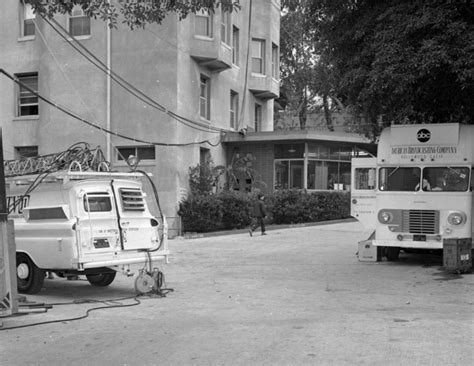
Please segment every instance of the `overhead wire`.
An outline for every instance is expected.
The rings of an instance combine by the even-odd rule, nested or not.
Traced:
[[[159,111],[168,115],[179,122],[184,124],[190,127],[195,128],[203,132],[216,133],[222,132],[227,130],[220,128],[201,122],[195,121],[180,115],[168,109],[129,82],[106,65],[86,47],[80,42],[68,33],[66,29],[55,20],[53,18],[51,21],[44,16],[43,19],[59,36],[68,42],[74,49],[95,66],[105,73],[110,73],[111,78],[120,86],[128,92],[151,107],[156,109]]]
[[[14,76],[5,71],[4,69],[0,68],[0,72],[10,79],[30,92],[46,103],[61,111],[67,115],[86,124],[99,130],[110,134],[114,136],[119,137],[131,141],[150,145],[163,146],[187,146],[206,143],[213,147],[220,145],[220,135],[219,138],[219,142],[215,143],[210,142],[208,139],[197,142],[181,143],[166,143],[151,141],[143,139],[131,137],[120,133],[118,133],[98,125],[79,116],[73,112],[66,109],[55,102],[43,96],[33,89],[24,83]]]

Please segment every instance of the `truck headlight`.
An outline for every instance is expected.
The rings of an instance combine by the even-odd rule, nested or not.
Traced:
[[[461,212],[453,212],[449,214],[447,220],[449,224],[454,225],[460,225],[466,222],[465,214]]]
[[[384,224],[386,224],[390,223],[393,219],[393,215],[392,213],[388,211],[383,210],[379,212],[378,217],[380,222]]]

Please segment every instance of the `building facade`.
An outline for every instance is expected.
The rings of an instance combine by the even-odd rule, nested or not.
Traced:
[[[0,122],[3,133],[4,158],[8,160],[60,152],[79,142],[87,142],[92,147],[100,146],[114,170],[128,170],[126,160],[130,154],[140,158],[139,169],[151,172],[159,193],[163,214],[175,217],[179,202],[188,190],[188,169],[210,158],[216,164],[224,164],[228,153],[223,141],[228,133],[243,131],[273,131],[273,99],[279,96],[279,50],[280,0],[242,1],[240,10],[232,13],[222,12],[220,8],[213,14],[202,12],[190,15],[181,22],[176,15],[169,15],[161,25],[147,25],[145,29],[130,30],[124,24],[111,30],[104,21],[87,18],[80,8],[75,8],[71,15],[58,15],[51,21],[35,15],[29,5],[20,0],[5,0],[0,2],[0,64],[2,69],[19,80],[19,84],[0,74]],[[37,91],[44,100],[31,91]]]

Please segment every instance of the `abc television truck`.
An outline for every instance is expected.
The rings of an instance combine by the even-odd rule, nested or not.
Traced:
[[[447,124],[394,125],[383,130],[379,140],[376,157],[352,159],[351,215],[373,232],[369,239],[359,243],[359,261],[365,255],[367,260],[379,260],[382,252],[390,262],[398,260],[400,251],[443,250],[444,264],[450,266],[458,266],[463,270],[469,270],[472,266],[472,235],[474,226],[473,211],[472,175],[474,159],[474,125]],[[449,253],[454,250],[457,254],[456,263],[447,263]]]
[[[112,283],[118,270],[131,276],[134,265],[144,266],[150,265],[150,271],[140,270],[140,275],[136,279],[135,286],[146,292],[147,287],[157,286],[152,281],[152,264],[158,261],[167,261],[168,255],[166,218],[159,219],[151,214],[146,199],[139,173],[60,171],[48,175],[42,180],[36,175],[7,178],[6,183],[9,218],[13,219],[16,248],[17,285],[19,292],[32,294],[40,291],[47,271],[56,273],[60,277],[75,275],[85,275],[90,284],[97,286],[107,286]]]

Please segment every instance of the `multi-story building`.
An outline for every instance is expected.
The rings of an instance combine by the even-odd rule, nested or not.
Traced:
[[[29,5],[20,0],[2,0],[0,4],[0,67],[7,73],[16,77],[21,83],[15,83],[4,75],[0,74],[0,124],[2,128],[5,159],[44,155],[65,150],[77,142],[88,142],[92,147],[100,146],[114,169],[127,169],[126,159],[130,155],[139,156],[139,169],[151,172],[159,192],[162,209],[167,216],[175,216],[179,201],[187,190],[189,168],[209,158],[216,164],[225,164],[226,147],[221,144],[226,133],[233,131],[273,131],[273,99],[279,95],[279,48],[280,0],[240,1],[240,11],[227,13],[218,8],[214,14],[203,12],[189,15],[184,21],[171,13],[161,25],[148,25],[143,29],[131,30],[120,23],[118,29],[110,29],[104,21],[87,18],[79,7],[75,7],[71,15],[57,15],[52,21],[34,15]],[[30,90],[36,90],[43,99]]]

